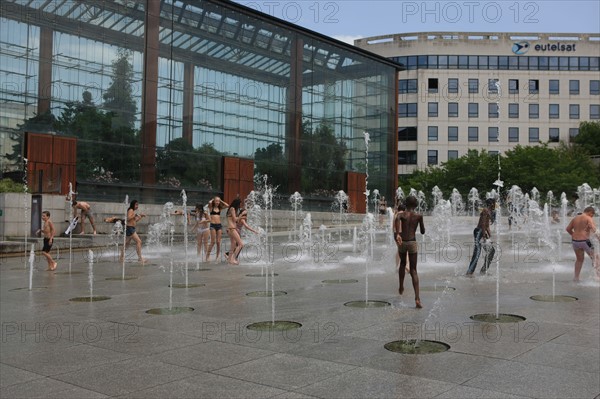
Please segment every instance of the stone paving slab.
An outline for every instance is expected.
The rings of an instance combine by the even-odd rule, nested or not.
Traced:
[[[188,270],[188,281],[201,287],[171,288],[170,251],[143,249],[151,261],[145,266],[127,261],[124,274],[137,277],[130,280],[109,280],[122,275],[122,267],[107,248],[93,268],[93,295],[107,295],[111,299],[99,302],[72,302],[71,298],[89,296],[89,264],[83,251],[74,253],[68,275],[69,254],[62,251],[57,272],[47,272],[41,259],[36,260],[31,291],[24,257],[3,258],[0,267],[0,319],[2,326],[0,345],[0,398],[92,398],[113,397],[136,398],[366,398],[597,398],[600,394],[600,285],[589,278],[592,270],[586,258],[583,284],[572,283],[574,255],[566,243],[560,261],[554,264],[542,259],[534,263],[530,252],[526,262],[507,239],[500,267],[500,303],[496,301],[496,268],[488,276],[463,277],[470,255],[466,251],[442,254],[440,247],[428,246],[426,255],[418,259],[424,309],[414,309],[414,291],[407,274],[404,296],[399,296],[394,251],[381,236],[375,247],[374,259],[367,259],[344,242],[332,263],[313,262],[307,255],[293,261],[278,253],[273,264],[277,277],[249,277],[268,271],[260,259],[234,267],[223,263],[196,263],[195,254],[186,261],[181,247],[174,250],[172,282],[185,283],[185,269],[204,268],[211,270]],[[451,346],[447,352],[424,355],[396,354],[383,348],[387,342],[415,338],[441,341]],[[301,328],[284,332],[250,331],[248,324],[275,319],[300,322]],[[495,312],[498,304],[499,312],[523,316],[526,320],[512,323],[484,323],[471,320],[471,315]],[[579,298],[572,302],[542,302],[530,300],[530,295],[549,295],[554,287],[555,293]],[[388,301],[389,307],[363,309],[344,306],[347,302],[368,300]],[[146,313],[150,308],[189,307],[194,311],[172,315],[154,315]],[[255,297],[248,293],[274,290],[286,292],[280,296]],[[455,239],[470,243],[470,230]],[[356,280],[335,284],[324,280]]]

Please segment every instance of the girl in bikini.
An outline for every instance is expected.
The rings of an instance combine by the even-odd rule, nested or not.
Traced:
[[[202,250],[206,254],[208,254],[208,249],[210,234],[210,218],[208,213],[203,208],[202,204],[197,204],[195,208],[195,224],[193,228],[196,233],[197,247],[197,255],[202,259]]]
[[[238,219],[237,214],[240,207],[241,202],[239,198],[235,198],[232,202],[231,206],[227,209],[227,217],[228,225],[227,232],[230,238],[230,251],[226,261],[230,264],[237,265],[239,264],[237,257],[242,248],[243,244],[239,233],[237,227]]]
[[[218,196],[210,200],[208,204],[208,208],[210,220],[210,233],[211,239],[206,255],[206,262],[209,262],[211,252],[213,247],[216,243],[216,260],[220,259],[220,255],[222,234],[221,213],[222,209],[230,206],[223,201]]]

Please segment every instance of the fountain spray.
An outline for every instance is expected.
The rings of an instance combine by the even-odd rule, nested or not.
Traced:
[[[183,206],[183,220],[184,242],[185,264],[185,284],[187,288],[188,286],[188,237],[187,214],[187,196],[185,190],[181,190],[181,194]]]
[[[498,201],[495,212],[496,212],[495,222],[496,226],[496,252],[497,256],[496,261],[496,319],[499,319],[499,299],[500,277],[500,247],[499,249],[500,241],[500,235],[501,206],[501,198],[500,191],[503,186],[503,182],[501,179],[501,158],[500,151],[498,151],[497,161],[498,163],[498,173],[497,180],[493,183],[497,188]],[[497,108],[500,114],[500,107],[501,89],[499,81],[495,81],[495,85],[498,93]],[[500,118],[498,118],[498,125],[500,122]]]
[[[125,214],[124,218],[125,224],[123,227],[123,233],[124,231],[123,238],[123,255],[121,260],[122,262],[122,278],[124,281],[125,277],[125,256],[126,244],[126,240],[127,232],[126,234],[127,224],[127,217],[129,206],[129,199],[128,195],[126,195],[125,200]]]
[[[33,272],[35,257],[35,252],[34,247],[35,249],[35,244],[31,244],[31,249],[29,255],[29,291],[31,291],[32,290]]]
[[[24,215],[25,225],[29,227],[28,218],[29,214],[28,209],[28,203],[27,199],[28,189],[27,174],[28,166],[27,168],[28,163],[28,159],[23,157],[24,165],[23,183],[24,191]],[[28,231],[26,227],[24,238],[24,255],[25,263],[24,267],[27,268],[27,253]]]

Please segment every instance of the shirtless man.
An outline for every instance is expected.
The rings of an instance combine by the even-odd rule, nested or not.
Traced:
[[[486,207],[481,211],[479,220],[477,225],[473,232],[474,240],[474,249],[472,257],[467,270],[466,276],[472,277],[478,262],[481,252],[482,246],[486,252],[484,263],[480,271],[481,274],[486,274],[495,253],[495,248],[487,242],[482,245],[482,241],[483,240],[489,240],[491,237],[490,225],[493,221],[496,202],[493,198],[488,198],[486,201]]]
[[[127,211],[126,232],[125,248],[133,238],[136,245],[136,250],[138,257],[138,261],[141,263],[145,263],[146,261],[142,256],[141,252],[142,246],[142,242],[136,231],[136,223],[140,220],[147,215],[141,213],[139,214],[136,212],[139,206],[138,201],[136,200],[132,200],[129,207]],[[124,247],[121,252],[120,261],[124,260]]]
[[[57,266],[57,262],[54,261],[50,253],[53,243],[55,233],[55,229],[53,223],[50,219],[50,212],[46,211],[42,211],[42,216],[43,226],[41,230],[38,230],[38,233],[41,233],[43,237],[43,244],[42,255],[46,258],[48,265],[47,271],[52,271],[56,270]]]
[[[422,308],[419,293],[419,280],[417,272],[418,247],[415,235],[417,227],[419,225],[421,234],[425,234],[425,230],[423,216],[415,212],[418,203],[417,198],[413,196],[406,197],[406,211],[397,213],[394,223],[394,237],[398,247],[398,252],[400,257],[399,280],[399,294],[402,295],[404,291],[403,283],[406,271],[407,255],[408,253],[409,272],[411,277],[415,295],[416,308]]]
[[[81,234],[85,234],[85,226],[84,224],[86,215],[89,220],[92,226],[94,236],[96,233],[96,227],[95,227],[93,215],[91,211],[91,206],[86,202],[80,201],[76,201],[74,198],[72,201],[73,213],[73,217],[77,217],[77,210],[79,209],[81,214],[79,219],[81,226]]]
[[[572,236],[572,246],[576,256],[574,272],[574,281],[578,283],[586,252],[591,259],[596,272],[596,279],[600,279],[600,254],[594,255],[594,250],[590,238],[593,233],[600,239],[600,233],[597,229],[593,220],[595,213],[594,207],[588,207],[584,209],[583,213],[574,217],[566,228],[566,231]]]

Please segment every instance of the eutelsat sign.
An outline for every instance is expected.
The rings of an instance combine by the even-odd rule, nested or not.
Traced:
[[[537,52],[571,52],[576,51],[576,44],[565,44],[560,42],[552,44],[548,43],[544,44],[537,44],[533,45],[528,42],[515,42],[512,46],[512,53],[519,55],[523,55],[527,53],[531,48]]]
[[[548,52],[568,52],[575,51],[576,49],[576,44],[567,44],[558,43],[554,44],[536,44],[534,47],[535,51]]]

